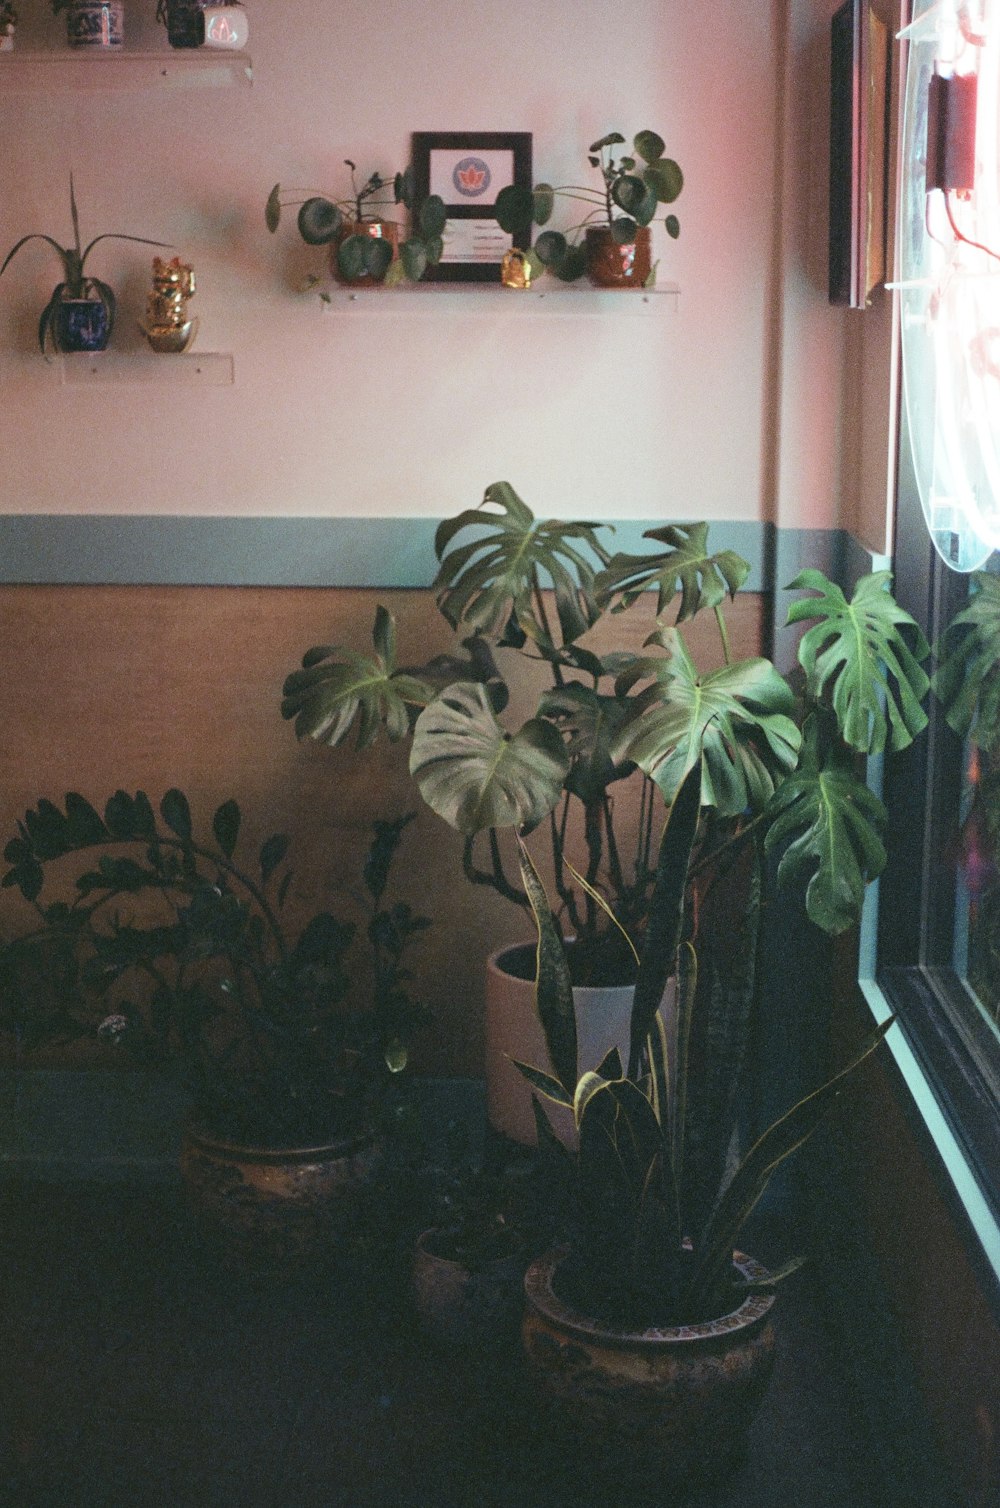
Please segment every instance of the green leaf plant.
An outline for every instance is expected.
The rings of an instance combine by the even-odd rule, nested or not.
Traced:
[[[502,229],[511,234],[529,231],[531,225],[548,226],[558,197],[586,207],[582,218],[565,232],[546,229],[537,237],[531,252],[538,263],[566,282],[577,279],[586,269],[585,250],[580,238],[589,226],[606,226],[619,246],[635,241],[637,228],[651,225],[661,204],[672,205],[683,191],[683,174],[677,162],[664,156],[665,142],[657,133],[645,129],[636,135],[630,150],[619,132],[608,133],[588,147],[588,163],[600,174],[601,188],[590,185],[538,183],[531,189],[510,185],[497,194],[496,217]],[[668,235],[675,240],[681,231],[677,217],[671,210],[663,222]]]
[[[732,1307],[732,1244],[776,1167],[808,1137],[881,1034],[868,1040],[838,1076],[809,1095],[734,1162],[739,1099],[753,1027],[759,921],[773,883],[802,895],[808,920],[831,936],[856,922],[865,887],[883,867],[885,810],[864,781],[864,756],[905,747],[923,729],[928,647],[916,623],[894,601],[887,572],[863,577],[849,598],[817,570],[799,576],[790,620],[805,625],[797,670],[785,676],[766,657],[735,658],[725,610],[750,573],[748,564],[730,551],[712,552],[705,523],[650,529],[648,553],[609,555],[597,523],[538,520],[508,482],[487,487],[481,508],[463,511],[437,529],[439,611],[462,640],[464,654],[401,670],[385,621],[376,624],[377,651],[366,676],[352,672],[355,654],[322,646],[284,684],[283,714],[303,733],[329,743],[370,745],[383,726],[390,739],[410,740],[410,769],[427,804],[465,837],[464,872],[526,911],[537,931],[537,1003],[549,1053],[548,1065],[518,1065],[538,1095],[574,1110],[579,1149],[567,1152],[536,1103],[541,1153],[568,1179],[576,1197],[575,1285],[598,1313],[646,1324],[706,1319]],[[635,984],[628,1063],[615,1052],[579,1077],[572,985],[630,982]],[[657,609],[631,649],[600,653],[587,640],[602,620],[634,613],[641,600]],[[549,680],[527,720],[511,719],[505,673],[521,659]],[[715,625],[718,648],[710,660],[686,637],[696,618]],[[363,687],[347,715],[344,676]]]
[[[277,231],[284,208],[297,207],[297,226],[302,240],[309,246],[337,245],[337,264],[340,275],[349,282],[364,278],[391,285],[407,279],[418,282],[428,267],[438,264],[442,253],[446,214],[443,202],[438,195],[429,195],[416,205],[412,168],[395,174],[391,181],[376,171],[359,185],[355,162],[345,159],[351,182],[351,195],[340,197],[303,190],[282,190],[280,183],[274,185],[265,204],[265,223],[271,234]],[[392,246],[387,239],[364,234],[351,227],[379,219],[378,208],[402,204],[415,217],[409,237],[401,244],[399,257],[394,260]],[[319,280],[314,278],[309,281],[310,288]]]
[[[78,793],[68,793],[61,807],[45,799],[27,811],[6,848],[2,887],[19,891],[34,919],[0,948],[0,1023],[28,1049],[45,1041],[98,1036],[141,1063],[174,1071],[192,1096],[197,1113],[211,1130],[246,1145],[315,1145],[370,1123],[394,1075],[406,1065],[408,1039],[425,1015],[409,995],[404,953],[428,922],[385,894],[393,859],[410,818],[376,822],[363,876],[365,899],[358,913],[369,957],[358,959],[358,920],[320,911],[297,929],[282,920],[292,876],[287,864],[288,838],[277,833],[264,840],[254,861],[237,862],[243,825],[239,805],[228,799],[213,814],[210,835],[199,835],[186,795],[174,788],[164,795],[156,812],[145,793],[115,792],[100,812]],[[371,988],[351,985],[356,968]]]
[[[692,870],[706,893],[731,873],[746,884],[748,855],[764,848],[781,859],[781,877],[804,888],[808,917],[827,934],[842,931],[855,919],[864,885],[882,868],[884,811],[862,779],[857,756],[906,745],[926,721],[920,703],[929,683],[920,663],[929,651],[917,626],[894,602],[886,572],[863,578],[850,601],[819,572],[804,572],[795,585],[813,594],[793,604],[791,621],[811,624],[801,642],[799,676],[786,678],[767,658],[733,659],[724,606],[746,580],[749,565],[730,551],[711,552],[705,523],[649,530],[646,555],[608,554],[599,523],[538,520],[507,481],[488,486],[482,504],[440,524],[436,539],[438,608],[461,640],[461,652],[416,667],[398,665],[394,620],[382,606],[375,617],[374,654],[331,644],[311,649],[285,683],[282,712],[300,734],[335,747],[352,738],[364,750],[381,735],[410,743],[410,769],[428,805],[464,836],[464,873],[530,913],[532,905],[513,852],[504,853],[501,830],[519,827],[545,835],[560,927],[575,939],[570,955],[575,984],[628,982],[636,967],[624,935],[643,936],[656,878],[654,843],[657,807],[672,805],[687,769],[701,766],[701,809]],[[656,593],[657,623],[632,650],[600,654],[586,645],[592,629]],[[508,675],[522,667],[547,678],[532,716],[510,726]],[[717,662],[699,666],[684,638],[689,623],[703,613],[718,626]]]
[[[0,267],[0,277],[23,246],[34,240],[41,240],[51,246],[61,260],[64,277],[55,287],[39,318],[38,329],[39,349],[45,354],[47,339],[55,349],[56,316],[60,303],[66,300],[98,300],[106,311],[109,326],[113,326],[116,310],[116,296],[107,282],[85,275],[86,263],[95,247],[104,240],[118,240],[151,246],[161,249],[172,249],[168,244],[124,233],[105,233],[95,237],[84,247],[81,241],[79,219],[72,173],[70,179],[70,202],[74,244],[64,248],[54,238],[42,233],[31,233],[18,240],[6,255]]]

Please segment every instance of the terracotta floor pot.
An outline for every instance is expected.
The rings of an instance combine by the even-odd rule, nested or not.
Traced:
[[[598,286],[617,288],[641,288],[645,286],[652,268],[651,249],[651,235],[649,227],[637,227],[635,241],[621,245],[615,241],[608,227],[588,227],[585,237],[588,275],[592,283]]]
[[[526,1306],[522,1330],[523,1346],[531,1383],[554,1430],[573,1439],[597,1458],[617,1448],[633,1458],[638,1452],[651,1468],[670,1477],[723,1473],[739,1460],[748,1429],[764,1397],[773,1367],[775,1340],[771,1316],[773,1293],[751,1293],[735,1312],[708,1323],[626,1333],[607,1328],[564,1302],[553,1287],[567,1250],[553,1250],[530,1265],[525,1276]],[[751,1259],[736,1252],[733,1263],[744,1277],[765,1277],[767,1272]]]
[[[516,1340],[517,1328],[523,1309],[523,1283],[526,1261],[522,1252],[500,1257],[473,1271],[460,1262],[438,1254],[433,1248],[438,1232],[431,1230],[420,1235],[415,1247],[412,1271],[412,1283],[414,1304],[423,1329],[432,1339],[451,1347],[475,1349]]]
[[[374,1133],[364,1133],[320,1146],[281,1149],[249,1147],[231,1143],[192,1123],[186,1127],[181,1148],[181,1170],[189,1205],[205,1232],[237,1251],[280,1258],[320,1254],[341,1239],[357,1212],[358,1197],[373,1170],[380,1150]]]
[[[511,1062],[511,1058],[551,1071],[542,1030],[535,1011],[533,973],[535,965],[535,944],[522,944],[497,951],[487,961],[485,993],[485,1067],[488,1117],[491,1127],[522,1145],[535,1145],[536,1136],[530,1086]],[[577,1019],[579,1072],[594,1068],[616,1043],[627,1060],[633,989],[632,985],[603,988],[576,988],[573,992]],[[576,1143],[572,1112],[547,1102],[546,1109],[555,1128],[567,1146]]]
[[[351,279],[344,276],[340,269],[338,259],[339,243],[350,236],[359,234],[385,240],[391,245],[394,260],[399,256],[399,234],[400,228],[397,223],[381,220],[358,222],[345,222],[337,241],[330,246],[330,263],[332,275],[336,281],[344,286],[355,288],[380,286],[381,280],[368,275]]]

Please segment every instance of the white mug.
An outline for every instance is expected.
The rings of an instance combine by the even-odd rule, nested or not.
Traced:
[[[247,15],[241,4],[206,5],[203,10],[204,46],[214,48],[236,50],[246,47],[249,35],[249,27]]]

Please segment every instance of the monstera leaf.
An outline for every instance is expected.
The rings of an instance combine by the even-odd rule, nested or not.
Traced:
[[[626,709],[619,699],[601,694],[578,682],[549,690],[540,698],[538,714],[553,721],[567,738],[565,749],[572,762],[565,784],[567,788],[585,804],[600,801],[608,784],[631,773],[634,767],[629,763],[617,765],[611,755],[611,743],[620,730]]]
[[[668,802],[672,802],[682,778],[699,756],[703,756],[702,802],[726,816],[736,816],[749,806],[764,807],[782,778],[796,767],[802,735],[790,716],[796,706],[792,690],[769,661],[757,658],[729,665],[700,677],[677,630],[665,627],[651,637],[668,651],[667,656],[640,659],[620,676],[615,689],[622,695],[641,681],[652,679],[652,684],[632,700],[623,728],[611,747],[614,760],[631,759],[656,782]]]
[[[887,817],[883,805],[853,771],[853,756],[836,744],[824,758],[820,752],[819,725],[814,717],[807,721],[800,769],[782,784],[770,807],[771,822],[764,845],[769,853],[788,843],[781,855],[777,873],[779,884],[804,885],[808,918],[831,936],[842,932],[858,918],[866,884],[880,873],[887,859],[881,835]]]
[[[471,835],[487,827],[534,826],[556,805],[570,762],[556,727],[541,718],[532,719],[510,737],[496,719],[483,685],[462,681],[448,688],[427,706],[416,721],[409,769],[429,806],[461,833]]]
[[[510,619],[521,633],[548,645],[552,639],[537,614],[534,592],[538,585],[554,587],[557,614],[564,643],[573,642],[601,616],[594,597],[594,564],[575,542],[579,541],[603,564],[608,558],[594,531],[601,525],[538,520],[506,481],[488,486],[480,509],[467,509],[439,526],[434,543],[440,566],[435,586],[439,608],[453,628],[463,623],[476,632],[492,637],[503,631]],[[477,536],[460,547],[450,548],[457,534],[473,528]]]
[[[851,601],[820,570],[808,569],[796,576],[789,589],[810,589],[820,595],[791,604],[788,614],[788,624],[819,619],[803,636],[798,651],[812,697],[828,695],[846,743],[864,753],[881,753],[888,743],[893,752],[906,747],[928,722],[920,703],[930,683],[919,662],[927,656],[930,649],[917,623],[890,595],[891,572],[877,572],[860,578]],[[909,634],[914,649],[907,642],[904,630]]]
[[[933,689],[945,708],[948,723],[960,737],[970,737],[980,746],[992,751],[1000,744],[1000,578],[989,573],[977,572],[970,577],[973,593],[966,607],[957,614],[943,635],[938,651],[940,662],[932,680]]]
[[[708,554],[707,543],[708,524],[698,523],[688,526],[672,526],[646,531],[643,537],[666,544],[669,548],[656,554],[640,555],[616,554],[595,581],[598,600],[603,604],[621,594],[612,611],[619,612],[629,608],[644,591],[655,586],[659,589],[657,615],[663,614],[679,588],[681,599],[676,622],[686,621],[702,608],[712,608],[721,603],[726,595],[733,597],[749,574],[749,564],[731,550]]]
[[[434,695],[435,688],[414,674],[395,669],[395,619],[384,607],[378,606],[373,632],[374,656],[367,656],[339,646],[321,646],[309,650],[302,660],[303,668],[286,678],[281,711],[284,718],[294,720],[297,735],[335,746],[344,742],[357,720],[357,748],[369,747],[376,739],[383,722],[390,740],[399,740],[409,729],[409,705],[424,706]]]

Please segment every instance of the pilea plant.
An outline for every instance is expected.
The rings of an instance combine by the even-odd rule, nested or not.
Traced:
[[[627,146],[624,137],[617,131],[606,134],[588,148],[588,162],[601,176],[601,188],[591,185],[538,183],[531,189],[508,185],[497,197],[496,220],[507,233],[527,231],[533,223],[545,227],[552,215],[557,197],[588,207],[582,218],[567,232],[546,229],[537,238],[532,249],[539,262],[565,281],[574,280],[586,271],[586,250],[578,236],[590,226],[605,225],[620,246],[634,241],[637,228],[651,225],[660,204],[671,205],[683,191],[683,174],[675,159],[664,157],[665,142],[657,133],[645,129],[635,136],[631,150],[616,150]],[[681,230],[677,216],[671,211],[663,221],[669,237],[676,238]]]
[[[310,246],[337,244],[337,265],[344,278],[351,281],[367,276],[388,284],[407,278],[418,282],[428,266],[437,264],[442,253],[445,210],[440,196],[429,195],[416,207],[412,169],[394,175],[392,181],[375,171],[359,186],[355,162],[345,158],[351,181],[350,196],[336,197],[293,189],[282,191],[280,183],[274,185],[265,204],[265,222],[270,233],[277,231],[284,208],[298,206],[297,223],[300,236]],[[393,248],[387,239],[361,234],[350,227],[379,217],[370,213],[377,208],[401,204],[416,215],[416,224],[400,248],[399,259],[393,260]]]
[[[408,994],[404,952],[427,923],[406,905],[385,899],[390,867],[409,818],[376,823],[364,870],[370,999],[350,978],[356,958],[356,922],[322,910],[292,933],[281,920],[292,872],[285,865],[289,841],[279,833],[266,839],[252,868],[237,861],[242,813],[230,799],[212,817],[210,837],[196,832],[187,798],[175,788],[164,795],[157,814],[145,793],[114,793],[101,813],[79,794],[69,793],[60,807],[45,799],[26,812],[7,848],[3,887],[17,889],[36,920],[0,950],[0,1002],[4,1025],[30,1045],[50,1038],[100,1035],[144,1064],[177,1071],[210,1130],[250,1145],[310,1145],[352,1130],[371,1116],[387,1083],[407,1062],[407,1040],[424,1015]],[[67,888],[67,869],[75,858],[81,866]]]

